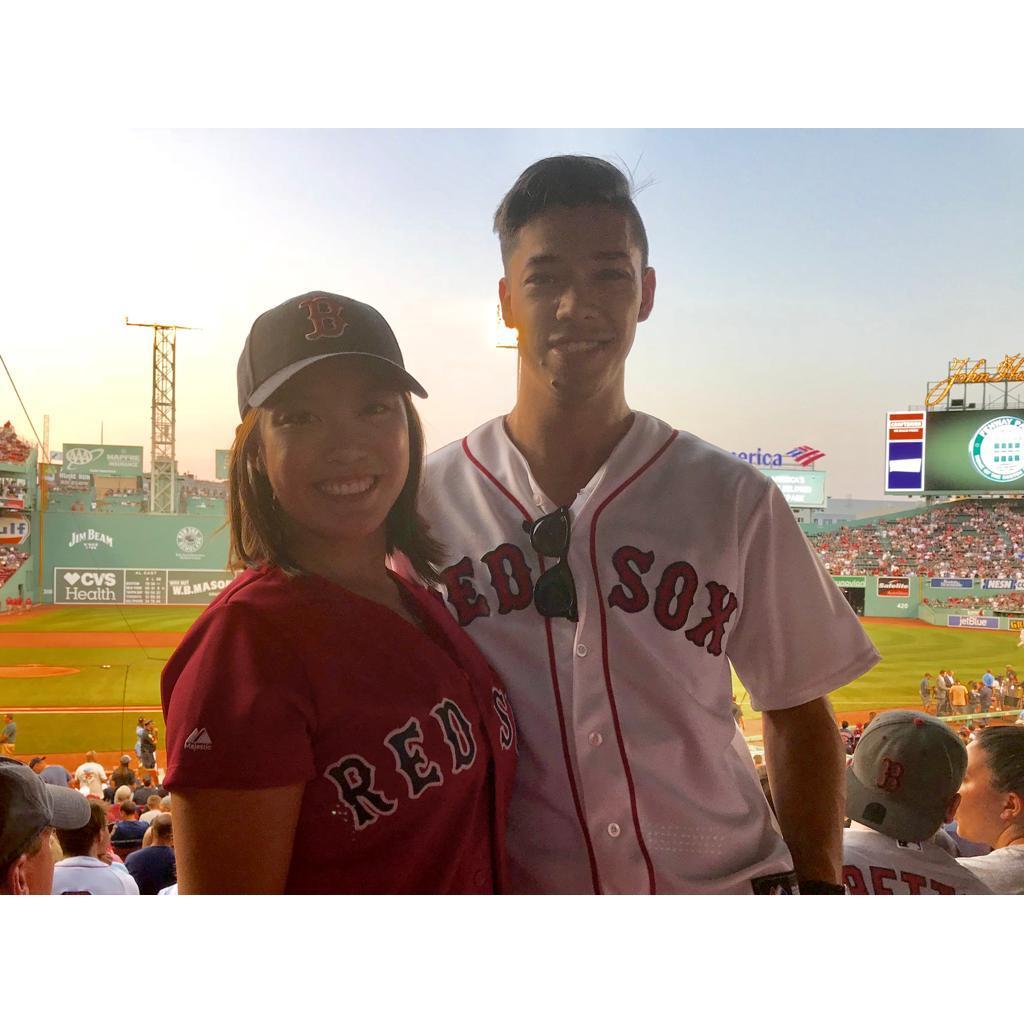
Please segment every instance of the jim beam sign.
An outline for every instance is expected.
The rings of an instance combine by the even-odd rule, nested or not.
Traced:
[[[926,394],[926,406],[930,408],[938,405],[945,400],[955,385],[970,384],[1024,383],[1024,355],[1019,353],[1014,355],[1006,355],[994,370],[989,371],[986,359],[978,359],[971,366],[969,358],[952,359],[949,365],[949,374],[946,379],[935,384]]]

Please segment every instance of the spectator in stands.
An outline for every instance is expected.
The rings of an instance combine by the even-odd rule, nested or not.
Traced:
[[[176,883],[176,865],[175,860],[172,818],[170,814],[161,813],[153,820],[146,838],[153,837],[146,847],[130,854],[125,863],[126,868],[138,884],[140,895],[156,895],[162,889]]]
[[[123,786],[127,786],[134,789],[137,784],[137,779],[135,774],[130,767],[130,757],[127,755],[121,755],[118,767],[112,772],[111,781],[115,788],[119,788]]]
[[[54,869],[52,890],[53,894],[138,895],[138,886],[122,865],[114,866],[104,807],[98,801],[91,801],[90,816],[85,825],[77,829],[58,829],[57,835],[66,858],[58,863]]]
[[[46,784],[53,785],[66,789],[72,782],[72,776],[62,764],[45,765],[46,757],[40,756],[30,760],[30,767],[37,772]]]
[[[102,799],[103,789],[103,784],[107,779],[106,771],[97,761],[96,751],[88,751],[85,756],[85,760],[76,770],[74,774],[75,780],[78,784],[81,792],[84,796]]]
[[[132,852],[141,848],[144,835],[150,825],[140,820],[140,807],[131,800],[125,800],[119,806],[119,812],[120,816],[111,833],[111,842],[114,849],[122,860]]]
[[[114,795],[111,805],[108,809],[108,822],[115,824],[122,820],[121,806],[125,801],[132,802],[132,791],[126,784],[118,787]]]
[[[162,798],[155,793],[147,799],[147,810],[141,814],[139,820],[147,824],[151,825],[154,819],[162,813]]]
[[[54,868],[54,860],[50,841],[54,828],[79,828],[89,820],[89,804],[81,795],[69,789],[48,786],[31,769],[9,758],[0,758],[0,895],[47,895],[51,890]]]
[[[960,859],[959,863],[985,882],[993,892],[1007,894],[1024,894],[1024,731],[1010,726],[996,726],[983,731],[969,749],[967,771],[960,790],[960,804],[956,817],[959,833],[965,839],[990,845],[994,849],[988,855]]]
[[[844,834],[843,870],[845,883],[852,894],[985,894],[990,890],[947,852],[949,841],[943,832],[942,845],[933,838],[944,822],[952,821],[960,800],[957,793],[967,764],[967,753],[959,739],[938,719],[921,712],[892,711],[878,715],[866,729],[847,770],[847,812],[852,824]]]
[[[143,806],[147,805],[149,797],[153,795],[159,795],[153,785],[153,779],[151,775],[147,774],[143,776],[141,787],[137,787],[133,793],[132,798],[136,804]]]
[[[17,727],[13,714],[7,713],[4,716],[4,724],[0,733],[0,756],[13,757],[15,751]]]

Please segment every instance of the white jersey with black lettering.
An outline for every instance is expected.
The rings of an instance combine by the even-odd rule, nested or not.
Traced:
[[[533,605],[533,586],[555,560],[537,555],[522,525],[554,510],[497,418],[429,457],[422,511],[448,553],[443,587],[449,608],[507,682],[520,727],[520,760],[510,815],[509,847],[512,891],[566,893],[738,893],[784,889],[793,864],[763,795],[748,749],[732,718],[730,662],[759,709],[783,709],[805,703],[854,680],[878,661],[878,654],[808,543],[775,485],[749,464],[647,415],[637,412],[630,430],[572,505],[568,559],[578,595],[578,621],[543,618]]]
[[[850,894],[977,895],[992,894],[990,889],[932,838],[921,842],[902,842],[854,822],[844,833],[843,866],[843,879]]]

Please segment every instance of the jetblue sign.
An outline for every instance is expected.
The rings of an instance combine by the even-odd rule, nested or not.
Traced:
[[[998,618],[985,616],[953,615],[948,615],[948,625],[954,627],[999,630],[999,622]]]

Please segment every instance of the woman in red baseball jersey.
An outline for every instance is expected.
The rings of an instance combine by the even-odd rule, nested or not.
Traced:
[[[503,685],[434,595],[389,572],[386,557],[400,552],[424,579],[434,581],[441,553],[415,510],[425,442],[409,393],[426,394],[407,370],[390,326],[375,309],[342,296],[315,291],[289,300],[256,318],[237,368],[241,422],[231,454],[229,497],[233,563],[244,570],[198,619],[166,666],[162,679],[169,765],[164,782],[174,795],[175,843],[181,893],[496,892],[503,887],[505,815],[516,758],[515,724]]]

